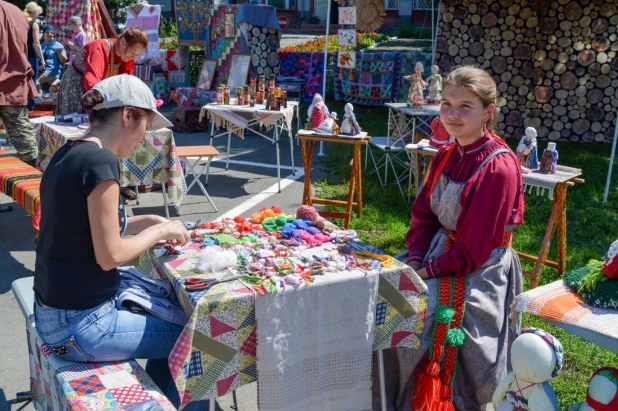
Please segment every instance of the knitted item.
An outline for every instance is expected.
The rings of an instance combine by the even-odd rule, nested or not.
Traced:
[[[563,280],[571,289],[580,294],[583,300],[589,305],[604,308],[611,308],[618,309],[618,279],[608,278],[603,270],[604,265],[603,261],[591,260],[587,265],[568,272],[563,276]]]
[[[315,222],[317,221],[319,217],[318,213],[313,206],[307,205],[301,205],[298,209],[296,213],[296,217],[303,220],[308,221]]]

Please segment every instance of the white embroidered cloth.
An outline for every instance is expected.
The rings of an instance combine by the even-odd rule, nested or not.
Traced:
[[[217,128],[224,128],[244,139],[244,131],[248,126],[250,122],[260,123],[267,127],[271,127],[279,121],[283,119],[288,130],[292,130],[292,122],[297,102],[288,102],[287,107],[277,111],[265,110],[265,105],[256,104],[255,107],[230,105],[224,105],[210,104],[203,106],[200,115],[200,122],[204,115],[207,115],[209,120],[213,122]]]
[[[256,318],[269,320],[259,322],[257,336],[258,404],[260,410],[267,411],[299,410],[308,411],[336,410],[341,411],[371,410],[371,363],[374,334],[378,274],[373,270],[366,274],[358,270],[351,272],[328,273],[324,276],[315,277],[315,282],[308,287],[296,290],[289,287],[282,293],[256,296]]]

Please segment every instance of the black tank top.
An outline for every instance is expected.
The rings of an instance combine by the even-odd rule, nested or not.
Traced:
[[[33,28],[33,24],[36,22],[32,19],[29,23],[29,28],[27,42],[28,58],[33,58],[37,57],[33,44],[34,39]]]

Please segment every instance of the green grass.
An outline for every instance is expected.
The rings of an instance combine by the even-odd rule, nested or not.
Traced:
[[[574,269],[587,263],[589,259],[602,257],[618,234],[618,176],[614,175],[614,181],[607,205],[602,202],[611,148],[610,144],[558,142],[557,147],[560,154],[559,163],[583,169],[583,177],[586,181],[568,189],[567,202],[567,269]],[[398,253],[405,249],[404,238],[409,226],[411,203],[403,198],[393,182],[382,189],[376,176],[368,174],[372,167],[370,158],[368,168],[363,170],[363,212],[361,217],[354,215],[349,228],[356,229],[362,239],[390,254]],[[535,316],[524,315],[522,325],[542,328],[556,336],[562,343],[565,349],[565,366],[561,375],[550,382],[556,392],[560,409],[565,410],[573,403],[585,400],[587,384],[593,372],[598,368],[605,365],[618,366],[618,356],[569,333]],[[525,223],[516,230],[513,245],[516,250],[531,254],[538,254],[552,206],[551,202],[546,195],[526,194]],[[326,172],[326,179],[314,183],[321,197],[345,199],[347,194],[352,146],[332,144],[326,144],[325,148],[326,156],[319,159]],[[374,136],[386,135],[388,112],[386,108],[375,108],[355,106],[356,117],[363,130]],[[544,268],[540,284],[547,284],[558,279],[557,270]],[[327,101],[330,111],[337,111],[341,120],[343,113],[343,104]],[[558,260],[555,239],[549,253],[550,259]],[[534,267],[531,262],[522,261],[523,270],[532,271]],[[540,141],[540,148],[544,149],[548,142]],[[514,148],[518,141],[507,141]],[[525,279],[525,289],[528,289],[528,279]]]

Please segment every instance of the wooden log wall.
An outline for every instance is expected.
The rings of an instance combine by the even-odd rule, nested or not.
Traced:
[[[536,128],[540,138],[552,140],[589,141],[612,141],[618,105],[618,1],[611,0],[442,0],[441,5],[441,17],[436,48],[436,62],[445,73],[462,64],[476,65],[488,71],[497,83],[499,94],[499,133],[506,137],[521,138],[525,127],[532,126]]]

